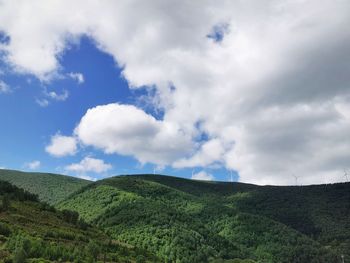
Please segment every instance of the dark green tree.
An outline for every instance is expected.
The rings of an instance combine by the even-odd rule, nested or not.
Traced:
[[[25,263],[26,261],[27,255],[24,249],[23,248],[19,248],[17,249],[16,249],[13,260],[13,263]]]
[[[67,210],[63,210],[62,213],[63,214],[63,218],[66,222],[74,224],[77,224],[79,217],[79,213],[78,213],[74,211]]]
[[[95,242],[91,240],[90,240],[88,244],[87,249],[88,252],[95,261],[97,261],[97,259],[101,251],[101,249],[96,242]]]
[[[9,197],[6,193],[4,196],[3,194],[2,201],[2,210],[5,211],[9,210],[10,206],[11,206]]]

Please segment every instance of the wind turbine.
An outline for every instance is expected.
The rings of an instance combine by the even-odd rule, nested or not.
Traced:
[[[233,182],[233,177],[232,170],[230,170],[230,181]]]
[[[297,176],[294,174],[291,175],[295,178],[295,185],[298,185],[298,178],[300,178],[300,176]]]
[[[347,183],[349,181],[348,178],[348,171],[347,173],[346,169],[344,169],[344,176],[342,176],[346,179]]]

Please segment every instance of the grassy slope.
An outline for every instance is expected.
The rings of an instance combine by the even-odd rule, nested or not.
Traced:
[[[50,204],[54,204],[63,200],[76,191],[92,182],[85,180],[68,176],[54,174],[44,173],[30,173],[11,170],[6,170],[0,169],[0,180],[7,181],[15,185],[39,196],[39,199]]]
[[[204,262],[210,258],[215,259],[249,258],[261,262],[339,262],[339,256],[349,251],[350,184],[322,186],[296,187],[261,187],[252,185],[235,183],[201,182],[172,177],[153,175],[139,175],[137,176],[124,176],[107,179],[88,186],[59,204],[59,208],[68,208],[78,211],[85,219],[102,227],[114,237],[149,250],[166,260],[185,262]]]
[[[88,262],[90,250],[89,243],[98,244],[99,248],[98,256],[99,262],[102,262],[105,250],[107,262],[158,262],[156,258],[147,252],[143,251],[109,238],[106,234],[94,227],[81,228],[77,225],[72,224],[65,221],[62,213],[51,208],[37,201],[23,200],[16,199],[16,189],[8,191],[8,186],[4,187],[4,182],[0,182],[0,200],[5,195],[10,196],[10,208],[4,211],[0,208],[0,262],[6,259],[11,259],[22,244],[24,244],[24,240],[31,241],[26,246],[28,259],[42,258],[41,262],[58,262],[77,262],[78,258],[84,262]],[[63,258],[65,254],[67,258]]]

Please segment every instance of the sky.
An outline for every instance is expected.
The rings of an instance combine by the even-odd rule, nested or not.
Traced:
[[[94,180],[121,174],[146,173],[159,173],[201,180],[236,181],[259,184],[291,185],[298,184],[315,184],[347,181],[344,171],[350,168],[350,2],[344,0],[250,1],[108,1],[0,0],[0,164],[2,168],[59,173]]]

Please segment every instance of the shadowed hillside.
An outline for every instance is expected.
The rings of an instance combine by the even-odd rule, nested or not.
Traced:
[[[0,181],[0,262],[100,262],[159,262],[156,257],[145,251],[123,243],[111,238],[96,228],[89,225],[79,218],[79,216],[76,212],[68,211],[56,211],[53,207],[37,201],[37,197],[4,181]]]
[[[6,181],[37,195],[38,195],[39,199],[50,204],[54,204],[65,199],[71,194],[92,182],[89,181],[68,176],[46,173],[32,173],[9,170],[0,169],[0,180]]]

